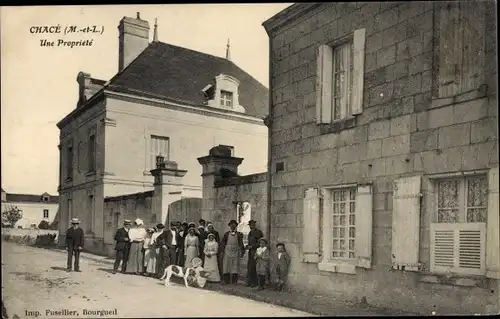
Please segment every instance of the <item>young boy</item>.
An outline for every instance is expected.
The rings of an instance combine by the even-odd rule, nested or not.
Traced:
[[[267,240],[262,237],[259,241],[260,245],[257,249],[256,254],[255,252],[256,267],[258,278],[259,290],[264,289],[265,282],[267,277],[269,273],[269,262],[270,256],[269,249],[267,249]]]
[[[285,245],[283,243],[279,243],[276,245],[277,249],[276,262],[274,267],[274,271],[276,275],[275,285],[277,290],[282,291],[286,282],[289,268],[291,260],[289,255],[286,251]]]

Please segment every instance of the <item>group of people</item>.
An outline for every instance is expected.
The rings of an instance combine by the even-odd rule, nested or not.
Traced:
[[[240,262],[248,249],[247,280],[247,286],[263,289],[272,272],[275,274],[275,288],[282,290],[286,282],[290,262],[290,258],[286,251],[284,243],[277,243],[276,259],[272,262],[267,240],[263,236],[263,232],[257,229],[255,220],[249,221],[250,231],[248,235],[248,244],[245,246],[243,233],[237,231],[238,222],[231,220],[228,224],[230,229],[220,237],[219,233],[210,222],[200,219],[198,226],[194,223],[171,222],[168,230],[162,223],[153,228],[146,229],[142,220],[138,218],[134,222],[134,227],[130,220],[125,220],[123,227],[117,230],[114,238],[116,242],[116,259],[114,264],[113,273],[117,272],[121,263],[121,272],[160,278],[168,266],[172,264],[188,268],[193,267],[193,260],[198,257],[203,263],[203,267],[209,274],[206,279],[210,282],[222,282],[226,284],[236,284],[239,278]]]

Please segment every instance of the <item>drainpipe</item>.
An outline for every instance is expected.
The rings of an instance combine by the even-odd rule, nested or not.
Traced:
[[[273,100],[272,87],[271,82],[272,84],[273,65],[272,60],[272,40],[270,35],[268,33],[269,45],[269,59],[268,57],[269,65],[269,91],[268,114],[266,120],[267,123],[265,123],[268,128],[268,152],[267,175],[267,237],[270,242],[271,238],[271,226],[272,204],[272,149],[271,144],[272,138],[272,121],[273,123],[272,106]]]

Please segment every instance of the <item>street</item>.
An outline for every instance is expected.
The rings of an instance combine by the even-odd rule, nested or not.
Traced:
[[[2,297],[10,319],[16,315],[20,318],[59,318],[134,317],[215,317],[262,316],[311,316],[307,313],[203,289],[186,288],[175,281],[169,288],[163,287],[163,282],[157,279],[121,274],[111,275],[111,266],[84,258],[80,260],[82,272],[65,272],[66,255],[55,251],[20,245],[2,241]]]

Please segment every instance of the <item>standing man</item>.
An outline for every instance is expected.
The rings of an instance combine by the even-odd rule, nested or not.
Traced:
[[[76,272],[80,272],[79,265],[80,252],[82,251],[84,243],[84,235],[83,231],[79,226],[79,222],[78,218],[73,218],[71,222],[72,226],[67,230],[66,235],[66,248],[68,252],[67,265],[67,270],[69,273],[72,269],[72,259],[74,254],[75,258],[74,263],[74,269]]]
[[[251,219],[248,223],[250,228],[250,232],[248,234],[248,243],[247,247],[248,251],[247,274],[247,286],[252,287],[256,287],[258,284],[258,279],[257,275],[256,266],[255,254],[259,245],[259,240],[264,237],[262,231],[256,228],[256,221]]]
[[[206,231],[206,221],[204,219],[200,219],[199,222],[199,227],[197,228],[203,227]]]
[[[225,284],[229,284],[230,281],[233,284],[237,284],[239,275],[239,271],[240,259],[244,256],[245,250],[243,239],[243,234],[235,230],[238,224],[235,219],[229,222],[230,231],[226,232],[223,237],[222,242],[222,251],[224,252],[223,261],[223,279]]]
[[[205,240],[207,239],[207,235],[208,235],[206,230],[205,227],[200,224],[198,227],[199,248],[199,257],[202,261],[202,265],[203,267],[204,259],[204,254]]]
[[[159,254],[163,257],[163,263],[164,269],[170,265],[174,264],[175,266],[177,259],[178,245],[180,240],[180,236],[177,230],[175,221],[170,223],[170,228],[168,231],[164,231],[157,239],[163,253]]]
[[[118,229],[113,239],[116,241],[115,251],[116,249],[116,257],[113,270],[113,274],[116,274],[121,261],[122,262],[121,271],[123,273],[125,273],[129,256],[130,244],[129,233],[131,222],[130,220],[125,220],[122,228]]]

